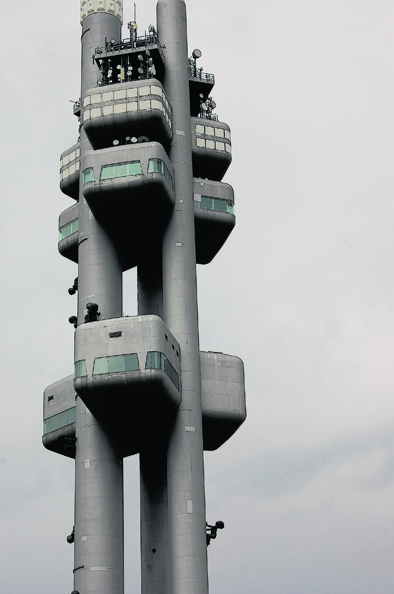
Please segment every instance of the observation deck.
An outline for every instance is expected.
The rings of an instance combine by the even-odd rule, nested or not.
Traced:
[[[43,407],[44,412],[43,417],[43,431],[42,444],[49,450],[71,458],[75,458],[75,422],[76,418],[75,407],[75,399],[77,395],[73,387],[74,376],[71,375],[47,387],[44,392]]]
[[[147,142],[109,148],[85,153],[82,164],[82,172],[83,194],[96,218],[114,238],[118,247],[123,270],[127,270],[137,265],[140,253],[145,251],[151,244],[152,238],[160,236],[167,223],[167,218],[173,207],[175,199],[174,194],[173,169],[170,161],[162,145],[155,142]]]
[[[75,457],[75,399],[78,392],[87,406],[92,406],[95,415],[101,418],[104,425],[113,423],[120,440],[118,444],[123,457],[139,452],[151,435],[162,431],[164,418],[173,414],[180,402],[181,394],[179,383],[180,371],[180,355],[179,346],[161,319],[156,316],[138,316],[130,318],[120,318],[80,325],[77,330],[76,341],[78,352],[75,365],[75,377],[71,375],[47,387],[44,393],[44,419],[43,444],[48,449],[71,458]],[[239,358],[222,353],[200,352],[202,395],[203,443],[205,450],[215,450],[228,440],[242,424],[246,417],[243,363]],[[184,430],[196,430],[193,426]]]
[[[155,201],[145,205],[148,210],[144,216],[138,215],[139,207],[134,205],[134,194],[128,193],[127,188],[136,186],[128,186],[127,176],[118,179],[121,186],[118,206],[114,211],[111,219],[106,211],[107,200],[112,198],[106,198],[107,186],[105,186],[101,195],[100,181],[89,182],[92,204],[97,190],[99,203],[94,205],[99,216],[106,217],[105,226],[116,236],[122,263],[123,271],[138,264],[139,257],[151,240],[152,236],[161,232],[167,222],[162,212],[172,207],[173,201],[165,194],[161,205],[158,193],[153,195],[157,205],[157,213],[153,212]],[[234,193],[230,184],[197,178],[193,179],[196,252],[197,264],[205,264],[210,263],[222,247],[235,226],[234,201]],[[60,214],[59,221],[59,252],[65,257],[76,263],[78,262],[79,221],[77,203]],[[118,212],[126,212],[129,208],[131,219],[127,220]],[[118,165],[120,173],[127,163],[122,163]],[[135,177],[131,175],[133,184]],[[136,185],[143,183],[139,180]],[[144,143],[143,148],[148,147]]]
[[[78,325],[75,335],[75,371],[74,388],[89,409],[105,425],[122,428],[119,434],[123,455],[130,455],[138,452],[143,441],[148,440],[153,427],[156,433],[164,425],[163,418],[174,412],[181,402],[180,367],[180,346],[166,326],[162,319],[154,315],[125,318],[117,318]]]
[[[204,450],[212,451],[217,449],[233,435],[246,419],[246,402],[245,391],[244,368],[242,360],[235,356],[231,356],[223,353],[205,352],[200,352],[202,400],[203,440]]]
[[[111,146],[116,138],[122,145],[126,138],[136,138],[142,135],[152,141],[157,141],[164,145],[168,144],[172,137],[172,110],[161,83],[153,77],[149,79],[122,83],[108,87],[89,89],[83,100],[83,127],[94,150]]]
[[[197,177],[206,178],[217,181],[221,181],[231,162],[231,134],[229,126],[227,124],[214,120],[191,117],[192,149],[193,177]]]
[[[79,190],[80,156],[80,145],[79,142],[74,145],[62,153],[60,160],[60,187],[61,191],[73,199],[78,200]]]
[[[195,235],[196,251],[196,259],[198,264],[209,264],[222,247],[233,229],[235,225],[234,204],[234,192],[232,187],[228,184],[213,181],[205,179],[193,178],[194,206]]]
[[[78,262],[78,247],[79,215],[78,202],[61,213],[59,217],[59,226],[58,249],[61,255],[76,263]]]

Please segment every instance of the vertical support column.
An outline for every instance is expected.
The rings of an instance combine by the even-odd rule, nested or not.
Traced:
[[[187,69],[187,47],[186,8],[183,0],[159,0],[157,6],[158,35],[165,49],[166,66],[164,86],[173,109],[173,127],[174,135],[170,151],[170,155],[175,175],[176,204],[163,241],[163,318],[181,345],[182,400],[170,438],[167,459],[169,532],[170,594],[207,594],[208,588],[206,538],[205,533],[205,505],[199,348],[193,192],[190,111]]]
[[[106,433],[81,400],[76,398],[76,441],[74,580],[74,587],[81,594],[123,594],[124,588],[123,486],[123,463],[113,438]],[[100,319],[112,318],[122,313],[122,272],[117,253],[111,239],[94,217],[82,194],[82,184],[81,180],[79,202],[79,223],[80,227],[79,242],[78,281],[78,324],[84,323],[84,311],[87,301],[97,303],[101,314]],[[121,22],[116,16],[103,12],[93,12],[82,19],[82,54],[81,99],[87,89],[95,86],[98,75],[98,70],[92,59],[95,47],[103,45],[105,37],[119,39],[121,34]],[[81,157],[91,146],[82,127],[81,132]]]
[[[168,586],[168,506],[167,483],[167,445],[165,440],[155,441],[144,447],[140,454],[140,529],[141,551],[141,594],[166,594]],[[161,241],[155,241],[145,258],[140,260],[138,266],[138,315],[146,315],[153,314],[163,317],[162,264],[162,250]]]
[[[141,594],[165,594],[171,592],[168,588],[169,573],[168,568],[168,504],[167,481],[167,449],[161,442],[152,444],[151,448],[146,448],[140,454],[140,519],[141,541]]]
[[[145,257],[139,261],[137,273],[138,315],[146,315],[153,314],[163,318],[163,301],[162,278],[162,249],[161,242],[155,242]]]
[[[78,396],[76,403],[76,490],[75,500],[74,587],[80,594],[122,594],[124,590],[124,576],[123,559],[124,555],[123,534],[123,469],[122,460],[117,453],[112,441]]]

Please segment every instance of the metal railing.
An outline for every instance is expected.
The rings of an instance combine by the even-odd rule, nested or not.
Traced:
[[[149,32],[143,36],[131,38],[127,38],[119,42],[114,42],[105,40],[105,45],[100,47],[96,47],[94,51],[94,58],[98,55],[111,53],[112,52],[116,52],[141,49],[152,46],[157,45],[159,52],[164,63],[165,61],[164,56],[157,34],[154,32]]]
[[[189,66],[188,69],[188,74],[189,78],[193,78],[197,79],[214,84],[215,84],[215,78],[213,74],[208,73],[204,72],[202,68],[194,68],[193,66]]]

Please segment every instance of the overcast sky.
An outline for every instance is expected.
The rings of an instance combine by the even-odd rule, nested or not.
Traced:
[[[391,0],[243,0],[188,2],[189,50],[202,49],[199,65],[217,77],[213,93],[219,118],[232,128],[233,162],[225,178],[235,189],[237,226],[212,264],[198,268],[201,349],[225,352],[242,358],[245,364],[248,418],[236,435],[218,451],[206,455],[207,520],[223,520],[226,526],[209,548],[211,594],[392,594],[394,590],[394,444],[394,369],[393,34],[394,6]],[[73,329],[67,318],[75,313],[75,298],[67,295],[78,268],[57,253],[57,217],[74,202],[58,190],[59,155],[77,141],[77,124],[70,101],[79,98],[80,72],[79,1],[3,2],[1,210],[2,297],[1,538],[3,565],[0,572],[1,594],[66,594],[72,591],[73,548],[65,541],[73,526],[74,462],[45,450],[42,445],[42,389],[73,371]],[[126,524],[126,594],[139,593],[139,557],[138,458],[126,460],[125,502]],[[136,5],[140,34],[155,20],[155,1],[143,0]],[[126,273],[124,313],[136,315],[135,273]],[[132,19],[133,2],[125,0],[125,23]]]

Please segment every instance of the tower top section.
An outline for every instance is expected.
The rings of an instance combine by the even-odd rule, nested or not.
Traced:
[[[100,12],[105,12],[111,14],[115,16],[119,19],[122,24],[123,20],[123,0],[81,0],[81,14],[80,18],[81,24],[88,15],[93,13]]]

